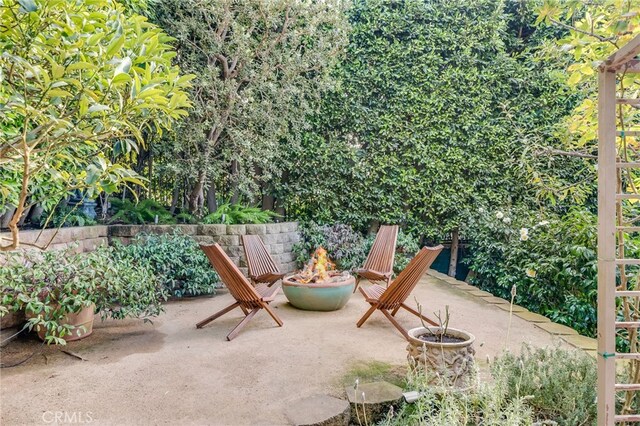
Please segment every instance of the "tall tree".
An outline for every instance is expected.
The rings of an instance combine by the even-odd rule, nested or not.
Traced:
[[[0,250],[11,250],[19,245],[18,221],[29,206],[38,203],[55,204],[73,190],[82,190],[93,196],[102,191],[112,192],[120,182],[141,182],[131,169],[109,162],[116,144],[130,150],[136,150],[144,128],[169,128],[174,120],[185,115],[190,104],[185,91],[191,76],[180,76],[179,68],[170,64],[174,54],[167,42],[168,36],[140,15],[125,15],[124,7],[112,0],[96,0],[89,2],[64,2],[48,0],[8,0],[0,4],[0,86],[0,213],[10,204],[16,208],[9,225],[12,235],[11,242],[0,244]]]
[[[270,1],[250,0],[239,2],[231,0],[162,0],[154,9],[155,20],[175,38],[178,51],[177,62],[183,69],[197,75],[192,92],[195,109],[165,144],[173,158],[174,167],[189,183],[189,210],[199,213],[206,199],[205,190],[223,192],[235,202],[242,194],[255,200],[263,183],[279,173],[276,163],[282,141],[295,144],[299,131],[307,126],[307,117],[323,89],[332,83],[327,72],[336,61],[346,41],[346,23],[343,0],[284,0]],[[208,196],[211,205],[215,200],[215,194]]]

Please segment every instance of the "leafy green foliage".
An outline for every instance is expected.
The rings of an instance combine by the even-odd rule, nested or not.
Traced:
[[[547,63],[538,64],[520,51],[511,53],[506,47],[516,44],[504,16],[504,2],[495,0],[464,2],[411,0],[400,2],[374,1],[356,1],[349,13],[352,29],[346,57],[335,72],[339,84],[326,96],[312,128],[304,137],[300,146],[292,145],[287,153],[283,183],[278,186],[278,196],[284,199],[291,215],[321,222],[343,222],[364,230],[374,222],[399,223],[412,233],[437,240],[475,214],[473,206],[479,203],[503,204],[522,200],[534,205],[536,195],[525,177],[528,164],[518,157],[532,138],[545,139],[553,132],[548,128],[571,110],[571,102],[548,77]]]
[[[132,262],[147,265],[156,275],[169,293],[175,297],[195,296],[206,294],[214,294],[219,278],[202,251],[193,239],[176,231],[174,234],[152,235],[138,235],[129,245],[125,246],[116,242],[116,252],[122,259],[128,259]]]
[[[470,241],[470,266],[477,274],[474,281],[479,287],[505,299],[510,299],[513,285],[517,288],[516,303],[547,316],[554,321],[574,328],[584,335],[595,336],[596,327],[597,271],[596,240],[596,216],[592,213],[579,209],[572,210],[565,215],[543,217],[525,210],[500,209],[492,211],[484,210],[479,218],[469,223],[464,232]]]
[[[0,9],[0,18],[3,28],[0,38],[0,119],[2,123],[2,143],[0,147],[0,211],[8,203],[17,207],[11,224],[12,240],[7,249],[15,248],[18,243],[17,223],[25,208],[40,202],[48,210],[69,192],[80,188],[91,199],[101,192],[113,193],[121,183],[143,184],[142,180],[134,171],[110,161],[115,142],[122,142],[135,149],[142,140],[142,129],[168,129],[174,120],[184,116],[190,104],[185,91],[192,76],[180,76],[179,69],[171,64],[174,53],[168,44],[170,40],[161,30],[139,15],[125,15],[123,7],[112,0],[78,1],[74,2],[39,0],[27,1],[7,0]]]
[[[567,350],[559,348],[535,348],[525,344],[518,356],[505,352],[492,366],[492,375],[504,381],[507,397],[515,400],[526,396],[526,404],[532,408],[537,421],[551,420],[562,426],[589,425],[595,424],[597,415],[596,410],[596,380],[597,374],[595,360],[580,350]]]
[[[325,248],[331,261],[335,262],[339,269],[352,270],[363,265],[374,241],[376,235],[365,236],[353,230],[351,226],[343,224],[325,225],[319,225],[313,222],[300,224],[301,240],[293,246],[293,252],[296,257],[296,261],[301,266],[305,264],[316,249],[321,246]],[[400,273],[419,249],[418,241],[411,236],[400,231],[398,237],[394,262],[394,273]]]
[[[212,188],[225,197],[234,197],[231,203],[236,203],[241,194],[253,201],[260,193],[261,185],[280,173],[278,162],[282,146],[296,142],[301,129],[307,127],[307,115],[313,110],[321,92],[333,82],[327,72],[335,63],[346,41],[346,21],[343,0],[330,0],[319,2],[288,0],[266,2],[259,0],[234,1],[230,0],[160,0],[153,8],[154,20],[172,36],[180,53],[176,59],[182,69],[196,75],[193,88],[194,108],[176,132],[163,141],[158,153],[173,172],[188,182],[191,212],[202,211],[205,189]],[[164,171],[158,169],[159,177]]]
[[[421,392],[422,396],[414,404],[405,404],[398,413],[379,424],[404,426],[408,424],[461,426],[482,425],[531,425],[535,424],[580,425],[593,425],[596,420],[596,362],[581,350],[569,350],[558,348],[534,348],[524,345],[519,356],[507,352],[493,361],[491,367],[491,379],[480,382],[471,389],[462,391],[442,388],[431,383],[425,373],[415,372],[408,374],[406,390]]]
[[[123,200],[113,198],[110,202],[113,213],[108,223],[141,224],[155,223],[156,216],[158,219],[158,224],[171,224],[176,222],[170,212],[166,210],[163,206],[154,200],[148,199],[135,203],[127,199]]]
[[[262,224],[272,222],[275,218],[279,217],[276,213],[255,207],[245,206],[238,204],[223,203],[225,204],[220,205],[216,211],[205,216],[202,221],[205,224]]]
[[[46,214],[42,215],[40,222],[40,226],[54,227],[54,228],[78,226],[86,226],[95,225],[96,221],[88,216],[81,210],[70,206],[64,202],[56,206],[52,215]]]
[[[69,313],[75,313],[95,302],[97,312],[101,313],[103,320],[107,317],[118,319],[129,317],[150,317],[158,315],[162,311],[161,302],[166,299],[166,294],[153,272],[148,266],[120,256],[115,249],[108,247],[101,247],[94,251],[86,254],[73,254],[66,251],[54,250],[43,252],[10,253],[7,264],[0,268],[0,316],[12,311],[25,310],[27,316],[31,316],[26,326],[30,329],[45,328],[47,343],[65,344],[64,338],[73,327],[60,321]]]

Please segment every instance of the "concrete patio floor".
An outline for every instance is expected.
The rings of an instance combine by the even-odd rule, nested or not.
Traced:
[[[195,323],[231,303],[232,297],[224,291],[215,297],[190,299],[166,304],[166,312],[150,324],[135,320],[96,322],[93,335],[79,342],[69,343],[65,349],[87,359],[83,361],[61,352],[59,348],[43,346],[33,339],[18,339],[2,349],[3,363],[10,363],[37,350],[38,354],[20,366],[0,370],[1,421],[2,425],[53,424],[50,420],[59,412],[97,424],[155,424],[274,425],[289,424],[283,410],[295,399],[316,394],[327,394],[342,397],[341,380],[355,363],[375,361],[406,366],[406,342],[397,330],[378,311],[359,329],[354,325],[368,307],[358,291],[343,310],[332,312],[308,312],[292,308],[280,292],[273,305],[284,322],[283,328],[278,328],[266,312],[260,312],[232,342],[225,341],[225,336],[241,319],[241,310],[235,310],[198,331]],[[476,336],[476,359],[482,366],[487,356],[499,355],[506,347],[516,352],[524,341],[539,346],[558,344],[571,347],[556,336],[517,316],[513,315],[510,341],[506,342],[509,312],[484,300],[477,290],[441,276],[427,275],[419,283],[407,303],[414,305],[413,295],[424,305],[425,313],[444,311],[445,305],[450,305],[451,326],[467,330]],[[419,326],[418,319],[402,310],[398,315],[399,322],[407,328]]]

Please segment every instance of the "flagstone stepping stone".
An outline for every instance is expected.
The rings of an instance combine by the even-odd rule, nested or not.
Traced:
[[[458,289],[469,292],[472,291],[477,291],[478,289],[477,287],[463,283],[463,284],[453,286],[457,289]]]
[[[357,424],[358,415],[362,424],[374,424],[384,419],[387,415],[392,405],[397,413],[403,397],[403,390],[397,386],[387,382],[382,381],[376,382],[361,384],[355,390],[353,386],[344,387],[349,402],[351,406],[351,422]],[[364,405],[362,394],[364,393]],[[367,422],[364,421],[365,415]]]
[[[516,313],[527,312],[529,311],[525,308],[521,306],[517,305],[514,304],[511,311],[515,314]],[[496,307],[497,307],[508,312],[510,311],[511,304],[507,303],[508,304],[497,304]]]
[[[557,323],[551,322],[544,322],[542,323],[536,323],[535,325],[540,328],[552,334],[557,335],[570,335],[568,334],[578,335],[577,331],[571,328]]]
[[[493,297],[493,294],[490,293],[482,290],[476,289],[474,290],[468,290],[469,293],[472,294],[476,296],[485,297]]]
[[[597,350],[597,340],[595,339],[580,335],[573,335],[564,335],[561,337],[563,340],[576,347],[588,351],[593,351]]]
[[[510,302],[504,299],[498,297],[490,296],[488,297],[482,297],[482,299],[488,303],[493,304],[505,304],[509,305],[511,303]]]
[[[350,405],[347,401],[326,395],[317,395],[300,399],[292,402],[286,410],[285,413],[291,423],[297,426],[348,426],[350,419]]]
[[[551,320],[546,317],[539,314],[527,311],[525,312],[517,312],[516,314],[517,316],[530,322],[538,323],[551,322],[549,321]]]

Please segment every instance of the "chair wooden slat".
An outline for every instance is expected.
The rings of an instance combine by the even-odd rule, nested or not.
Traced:
[[[391,280],[393,272],[393,267],[398,231],[398,225],[382,225],[379,230],[369,253],[363,267],[354,271],[357,275],[356,280],[356,287],[357,289],[360,279],[365,278],[372,282],[380,281],[389,284]]]
[[[415,315],[419,316],[432,325],[437,325],[434,321],[420,314],[416,311],[405,304],[405,302],[415,287],[418,282],[442,250],[444,246],[440,245],[436,247],[423,247],[417,255],[411,260],[407,266],[386,289],[378,285],[367,288],[360,287],[360,290],[371,307],[357,323],[358,328],[363,325],[372,313],[379,309],[392,323],[401,333],[404,337],[408,339],[407,331],[400,326],[393,318],[399,309],[402,308]]]
[[[219,275],[221,280],[228,289],[235,302],[227,307],[196,324],[196,328],[200,328],[217,318],[234,309],[239,306],[246,316],[227,336],[227,340],[232,340],[253,316],[261,309],[265,309],[280,327],[284,324],[282,322],[267,304],[272,301],[279,290],[279,286],[275,286],[269,287],[265,285],[260,285],[254,288],[237,267],[226,254],[218,244],[213,245],[200,245],[200,248],[204,251],[212,265]]]
[[[255,285],[262,283],[266,283],[270,286],[282,278],[284,275],[280,270],[268,251],[261,238],[257,235],[242,235],[243,247],[248,268],[248,274],[250,278]]]

